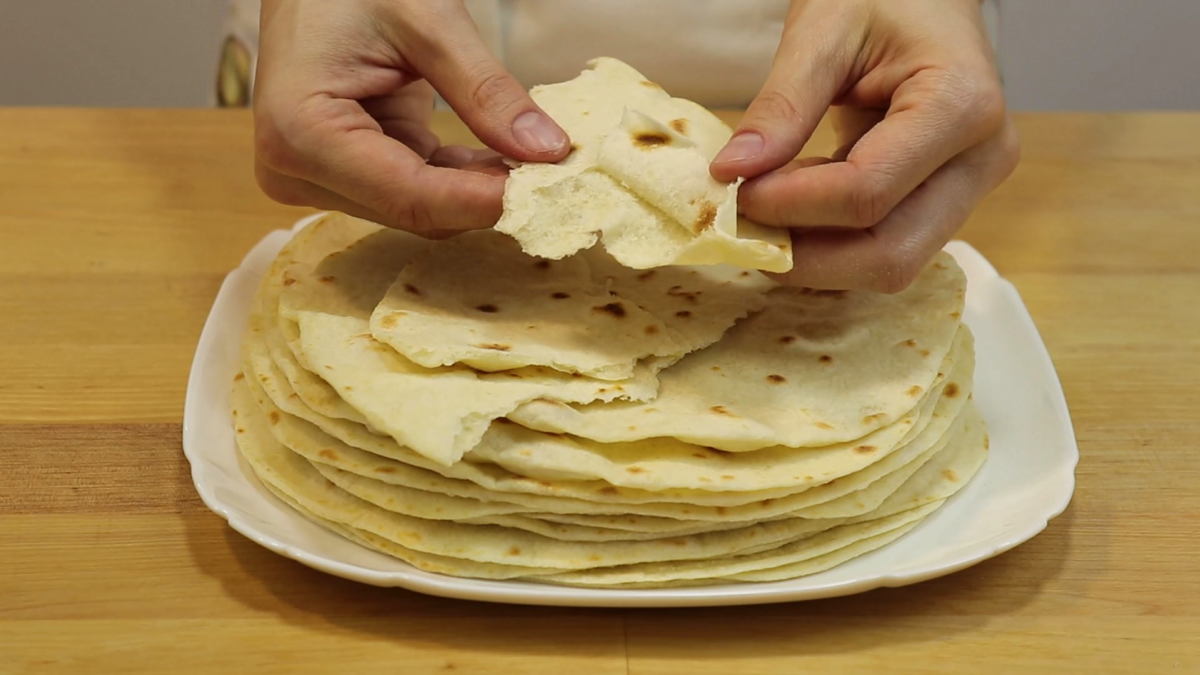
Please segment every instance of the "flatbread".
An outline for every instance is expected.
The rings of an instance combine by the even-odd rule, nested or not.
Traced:
[[[405,264],[424,250],[423,239],[390,231],[369,236],[309,269],[289,269],[288,285],[279,300],[282,320],[296,324],[291,347],[301,365],[331,385],[342,399],[359,412],[372,429],[389,435],[412,450],[445,465],[451,465],[477,444],[493,419],[500,418],[523,403],[536,399],[583,402],[623,399],[645,400],[655,396],[657,385],[653,367],[639,363],[631,379],[613,382],[577,377],[540,367],[485,374],[464,366],[429,369],[413,363],[371,336],[369,320],[373,311]]]
[[[731,135],[729,127],[699,105],[669,96],[637,71],[613,58],[591,60],[588,70],[569,82],[534,87],[529,94],[572,138],[574,152],[558,164],[522,164],[513,169],[506,185],[503,214],[495,229],[514,237],[528,254],[559,260],[600,242],[622,264],[635,270],[682,264],[725,264],[774,272],[789,271],[793,265],[788,230],[758,226],[737,215],[737,182],[725,186],[709,176],[708,165]]]
[[[766,305],[765,292],[777,285],[760,274],[732,277],[709,273],[706,268],[673,268],[640,272],[621,266],[601,252],[554,261],[528,257],[512,239],[492,231],[480,231],[437,243],[405,268],[372,313],[370,325],[372,335],[418,365],[430,368],[460,364],[490,372],[537,366],[607,380],[631,379],[639,362],[654,358],[658,368],[717,341],[734,322]]]
[[[769,293],[767,308],[741,321],[715,345],[692,354],[659,375],[659,395],[651,402],[572,406],[547,400],[529,402],[507,417],[528,428],[555,433],[565,433],[603,443],[629,442],[652,438],[672,438],[729,452],[751,451],[774,446],[818,447],[855,440],[893,423],[910,411],[932,387],[958,332],[965,299],[966,275],[949,254],[940,253],[907,290],[893,295],[865,292],[824,292],[783,286]]]

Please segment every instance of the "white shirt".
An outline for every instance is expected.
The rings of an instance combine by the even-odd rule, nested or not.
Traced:
[[[487,46],[524,86],[568,80],[578,74],[592,57],[611,56],[629,63],[671,93],[712,108],[745,106],[754,98],[767,76],[782,33],[789,0],[463,0]],[[231,90],[242,90],[248,100],[257,48],[259,0],[231,0],[231,12],[226,30],[225,61],[249,63],[244,74],[222,75],[222,80],[242,78],[224,85]],[[995,0],[983,0],[990,38],[997,45]],[[222,70],[235,74],[242,68],[232,67]]]

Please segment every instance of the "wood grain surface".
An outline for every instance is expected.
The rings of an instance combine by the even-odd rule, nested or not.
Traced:
[[[556,609],[477,604],[357,585],[304,568],[240,537],[199,503],[181,449],[181,418],[187,373],[196,340],[222,278],[265,232],[292,224],[305,211],[272,204],[258,192],[252,177],[249,115],[227,111],[7,110],[0,117],[0,673],[634,673],[1200,673],[1200,176],[1200,115],[1029,115],[1018,118],[1026,149],[1022,166],[977,212],[962,234],[1020,289],[1048,345],[1067,391],[1082,454],[1074,504],[1041,535],[1010,553],[957,574],[915,586],[817,602],[743,608],[636,611]],[[456,121],[437,119],[443,138],[470,140]],[[830,139],[824,129],[809,152],[829,151]]]

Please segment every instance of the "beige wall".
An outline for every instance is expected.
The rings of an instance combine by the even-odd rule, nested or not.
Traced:
[[[209,105],[225,0],[0,0],[0,105],[181,106]],[[1015,109],[1200,109],[1200,51],[1195,47],[1200,30],[1200,0],[999,0],[1001,58],[1010,99]]]

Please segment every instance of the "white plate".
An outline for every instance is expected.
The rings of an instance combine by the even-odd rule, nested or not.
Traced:
[[[1066,403],[1050,357],[1016,290],[976,250],[959,241],[947,246],[969,278],[965,321],[975,333],[977,350],[976,400],[992,435],[990,457],[968,486],[917,528],[892,544],[828,571],[791,581],[658,590],[592,590],[517,582],[462,579],[425,572],[340,538],[302,518],[264,489],[236,451],[228,404],[229,384],[239,368],[239,347],[249,305],[265,270],[295,231],[275,231],[261,241],[224,281],[200,338],[189,380],[183,424],[183,445],[197,490],[205,504],[241,533],[270,550],[332,575],[379,586],[397,586],[428,594],[465,599],[526,604],[625,607],[709,606],[795,601],[853,594],[884,586],[903,586],[955,572],[1008,550],[1032,538],[1067,507],[1073,493],[1078,451]]]

